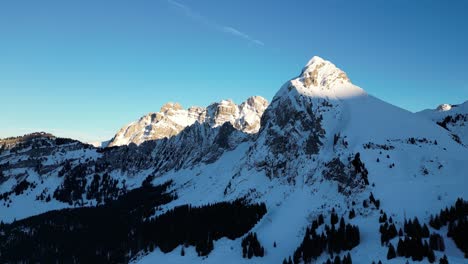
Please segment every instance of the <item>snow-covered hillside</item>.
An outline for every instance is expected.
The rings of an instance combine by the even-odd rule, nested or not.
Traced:
[[[221,102],[212,104],[206,108],[198,107],[191,107],[187,110],[177,103],[168,103],[161,107],[160,112],[154,113],[150,113],[142,117],[137,121],[131,123],[122,128],[114,137],[107,146],[114,146],[127,145],[131,143],[140,144],[145,141],[168,138],[178,134],[184,129],[196,122],[203,123],[207,123],[212,127],[217,127],[229,122],[237,129],[247,133],[256,133],[260,127],[260,119],[268,104],[267,100],[259,96],[254,96],[249,98],[241,104],[237,106],[232,100],[222,100]]]
[[[435,109],[427,109],[415,114],[431,120],[449,131],[454,137],[458,141],[462,144],[466,146],[468,143],[468,101],[458,105],[443,104],[439,106]]]
[[[387,253],[392,244],[397,249],[398,240],[409,234],[404,225],[405,220],[417,218],[420,223],[429,225],[430,217],[446,207],[454,205],[457,198],[468,200],[468,149],[456,141],[447,130],[429,120],[380,100],[354,85],[343,71],[330,62],[315,56],[306,65],[298,77],[286,82],[277,93],[262,115],[259,128],[246,131],[239,119],[248,120],[253,114],[262,112],[248,102],[227,115],[211,114],[210,106],[205,111],[212,122],[200,121],[197,114],[192,123],[187,121],[187,112],[174,105],[163,107],[164,118],[149,117],[124,129],[134,127],[138,135],[135,142],[140,144],[98,150],[85,146],[71,150],[54,143],[47,147],[48,151],[34,154],[32,149],[43,149],[43,146],[6,148],[0,153],[0,192],[10,192],[0,205],[1,220],[7,222],[55,209],[107,203],[141,186],[170,184],[167,192],[174,195],[172,199],[157,206],[146,220],[158,219],[175,214],[179,207],[187,204],[194,208],[221,202],[231,202],[241,199],[248,204],[265,204],[266,214],[257,214],[259,221],[248,230],[253,231],[264,250],[264,257],[243,258],[242,241],[248,233],[239,237],[227,235],[213,241],[213,249],[207,255],[200,256],[200,245],[194,246],[187,240],[168,253],[163,246],[131,249],[122,257],[136,263],[279,263],[293,255],[304,239],[308,227],[322,215],[329,226],[333,214],[359,229],[360,237],[358,245],[331,255],[345,257],[349,252],[354,263],[404,263],[408,260],[402,256],[387,261]],[[440,229],[429,227],[430,234],[439,234],[445,242],[445,251],[434,251],[437,260],[446,254],[450,263],[467,263],[463,253],[447,235],[447,226]],[[158,126],[158,120],[171,119],[175,124],[180,116],[184,120],[171,127],[171,137],[165,136],[158,140],[148,141],[138,131],[147,126]],[[385,223],[398,229],[405,229],[401,237],[397,236],[382,242],[381,231]],[[31,223],[41,219],[31,218],[30,222],[12,223],[12,234],[18,230],[36,230]],[[316,263],[322,263],[331,257],[329,253],[320,253]],[[330,232],[324,224],[314,228],[319,234]],[[45,171],[37,170],[37,163],[54,165]],[[27,189],[15,192],[20,183],[26,181]],[[13,246],[1,240],[0,235],[0,249]],[[384,214],[393,220],[379,221]],[[130,233],[139,234],[135,226]],[[35,160],[34,166],[24,160]],[[113,145],[128,144],[120,141]],[[46,199],[36,199],[42,194]],[[428,263],[427,257],[421,263]]]

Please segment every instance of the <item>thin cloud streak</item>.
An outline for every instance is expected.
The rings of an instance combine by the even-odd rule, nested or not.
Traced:
[[[221,25],[194,11],[188,6],[173,0],[167,0],[168,3],[177,8],[183,11],[187,16],[192,18],[200,22],[221,32],[226,33],[231,35],[245,40],[256,45],[264,46],[264,43],[235,28],[229,26]]]
[[[256,39],[252,38],[248,35],[234,28],[225,26],[224,28],[223,26],[223,31],[227,33],[229,33],[233,35],[247,40],[258,45],[264,46],[264,43]]]

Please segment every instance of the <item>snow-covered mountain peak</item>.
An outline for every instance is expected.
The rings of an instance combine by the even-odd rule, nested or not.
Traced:
[[[448,104],[442,104],[437,107],[437,111],[441,112],[448,111],[452,109],[452,105]]]
[[[352,84],[346,73],[340,69],[331,62],[323,59],[315,55],[306,65],[301,72],[300,76],[286,83],[279,91],[276,96],[292,95],[296,93],[311,97],[338,99],[343,99],[366,95],[368,94],[362,89]]]
[[[332,63],[317,56],[314,56],[306,65],[303,70],[301,76],[303,82],[305,87],[317,86],[321,86],[329,89],[341,84],[351,83],[345,72],[337,67]]]

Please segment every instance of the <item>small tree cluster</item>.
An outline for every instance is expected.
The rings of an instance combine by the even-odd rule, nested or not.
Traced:
[[[6,201],[11,200],[10,197],[10,195],[16,194],[14,195],[20,195],[22,194],[29,189],[33,189],[36,188],[37,184],[34,182],[30,182],[25,179],[24,179],[18,183],[18,184],[14,186],[12,190],[7,192],[3,193],[0,194],[0,200],[4,200]]]
[[[381,211],[381,215],[379,217],[379,223],[383,223],[387,222],[387,214],[385,212]]]
[[[257,238],[257,234],[255,233],[249,233],[246,237],[242,239],[242,243],[241,243],[243,251],[243,258],[246,258],[251,259],[253,256],[258,257],[263,257],[264,255],[264,249],[261,245]]]
[[[318,258],[323,252],[327,252],[331,255],[340,253],[342,251],[350,250],[355,247],[360,243],[359,227],[346,224],[342,216],[337,227],[336,226],[338,216],[337,216],[333,209],[330,217],[331,226],[327,225],[324,228],[325,231],[318,235],[316,230],[324,221],[315,220],[310,227],[306,229],[306,233],[302,242],[298,248],[295,251],[292,259],[294,263],[300,263],[301,260],[306,263],[310,263],[314,259]],[[348,263],[346,259],[344,263]],[[288,260],[284,259],[287,263]]]
[[[436,216],[431,216],[431,218],[429,224],[434,228],[438,230],[443,226],[445,226],[451,222],[453,222],[459,219],[467,218],[468,214],[468,202],[464,201],[464,200],[460,198],[456,201],[455,205],[450,207],[451,208],[446,207],[446,208],[440,211],[440,213],[435,215]]]
[[[412,220],[405,220],[404,227],[404,231],[406,235],[404,239],[400,238],[398,242],[397,249],[397,255],[408,258],[412,258],[413,261],[422,261],[426,256],[431,264],[435,261],[435,257],[434,250],[427,242],[424,238],[429,238],[430,234],[429,229],[425,223],[422,227],[417,217]],[[391,228],[391,233],[393,237],[396,237],[396,229]],[[401,237],[404,234],[400,228],[399,236]],[[389,247],[389,255],[392,256],[391,250]]]
[[[389,242],[391,239],[395,238],[398,234],[397,230],[394,223],[389,224],[387,221],[380,226],[381,239],[381,243],[382,245]]]
[[[464,252],[465,256],[465,258],[468,258],[468,219],[464,218],[457,221],[451,222],[450,223],[448,227],[448,231],[447,236],[452,238],[459,249],[460,249]]]
[[[449,264],[448,260],[446,255],[444,255],[441,259],[440,257],[439,264]]]
[[[392,217],[388,218],[386,213],[382,210],[380,212],[381,214],[379,218],[379,223],[381,223],[379,230],[379,231],[381,235],[381,244],[383,245],[388,243],[391,239],[395,238],[398,234],[398,232],[394,223]]]
[[[432,250],[439,251],[445,251],[445,246],[443,238],[438,234],[431,234],[429,240],[429,244]]]
[[[460,198],[456,201],[455,205],[440,211],[440,213],[434,216],[431,216],[430,225],[434,228],[438,230],[443,226],[448,225],[448,231],[447,236],[452,238],[459,249],[461,249],[464,253],[466,258],[468,258],[468,202]]]
[[[404,226],[404,230],[407,235],[411,237],[418,238],[428,238],[430,234],[429,230],[426,224],[425,223],[422,227],[421,225],[418,219],[418,218],[415,217],[413,221],[411,219],[407,221],[405,220]]]
[[[422,261],[426,256],[431,264],[435,261],[435,255],[433,250],[429,247],[428,243],[420,238],[410,237],[412,238],[405,237],[404,240],[400,238],[397,246],[397,250],[398,256],[409,258],[411,257],[413,261]]]
[[[341,260],[339,256],[335,256],[335,258],[333,260],[329,259],[323,264],[352,264],[352,259],[350,253],[348,252],[349,253],[342,258]]]

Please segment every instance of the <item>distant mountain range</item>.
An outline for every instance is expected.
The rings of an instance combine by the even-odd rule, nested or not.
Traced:
[[[468,255],[468,128],[468,102],[456,106],[444,105],[436,109],[413,113],[384,102],[353,84],[344,71],[320,57],[313,57],[300,72],[299,76],[285,83],[269,103],[262,97],[256,96],[239,105],[227,100],[205,107],[192,107],[186,110],[176,103],[167,103],[156,113],[151,113],[122,128],[108,144],[99,148],[70,139],[57,138],[50,134],[40,133],[0,140],[0,238],[0,262],[163,263],[352,263],[400,263],[420,261],[424,263],[466,263]]]

